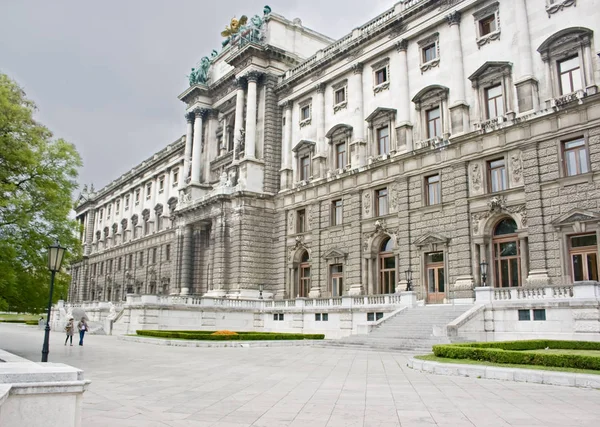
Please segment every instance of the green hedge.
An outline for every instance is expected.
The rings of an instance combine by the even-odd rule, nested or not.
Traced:
[[[25,324],[28,325],[34,326],[38,326],[39,324],[37,320],[29,320],[25,321]]]
[[[162,338],[175,338],[193,340],[209,340],[214,341],[237,340],[249,341],[250,340],[293,340],[316,339],[324,339],[324,334],[306,334],[284,333],[252,332],[235,332],[239,335],[211,335],[215,331],[171,331],[149,330],[136,330],[138,336],[146,336]]]
[[[594,350],[600,350],[600,342],[544,340],[530,340],[526,341],[492,342],[488,343],[467,343],[433,346],[434,355],[441,358],[466,359],[504,364],[511,364],[532,365],[600,370],[600,357],[593,356],[550,353],[546,354],[530,352],[526,350],[535,350],[548,348],[553,349]]]
[[[27,321],[28,320],[20,319],[3,319],[5,320],[0,320],[0,322],[5,323],[26,323]],[[36,323],[37,325],[37,322]]]

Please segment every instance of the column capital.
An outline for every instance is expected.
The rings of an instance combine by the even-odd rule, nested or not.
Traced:
[[[395,43],[395,46],[398,52],[406,52],[407,50],[408,44],[408,40],[406,39],[401,39]]]
[[[203,118],[210,114],[212,110],[208,108],[195,108],[193,112],[196,118]]]
[[[193,122],[195,117],[195,113],[192,111],[185,113],[186,122],[187,121],[189,123]]]
[[[319,83],[314,86],[314,87],[317,93],[324,93],[326,86],[326,84],[324,83]]]
[[[247,82],[245,78],[246,77],[240,76],[242,77],[236,77],[234,81],[234,87],[238,90],[244,90],[246,86]]]
[[[248,83],[252,82],[256,83],[262,77],[264,73],[262,73],[258,71],[249,71],[245,76],[248,82]]]
[[[362,74],[364,64],[360,62],[356,62],[358,63],[353,64],[351,68],[352,68],[354,74]]]
[[[454,11],[446,15],[446,19],[449,26],[455,25],[459,25],[461,20],[461,12],[457,10]]]
[[[286,100],[281,103],[281,107],[285,110],[291,110],[293,106],[293,101],[291,100]]]

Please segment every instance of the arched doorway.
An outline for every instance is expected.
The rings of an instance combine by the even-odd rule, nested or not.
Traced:
[[[521,286],[521,252],[517,231],[517,223],[511,218],[504,218],[498,222],[494,228],[492,241],[494,264],[494,287],[514,287]]]
[[[301,257],[301,260],[298,269],[299,273],[298,278],[298,291],[297,295],[300,297],[308,297],[310,290],[311,283],[310,282],[310,270],[309,255],[307,251],[304,251]]]
[[[392,251],[393,249],[393,243],[392,239],[388,237],[381,243],[378,256],[379,262],[379,294],[389,294],[395,292],[396,276],[396,261],[395,256]]]

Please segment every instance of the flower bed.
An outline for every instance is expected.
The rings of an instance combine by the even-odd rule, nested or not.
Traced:
[[[515,341],[480,343],[464,343],[433,346],[434,355],[441,358],[464,359],[504,364],[533,365],[583,369],[600,370],[600,357],[591,355],[582,355],[552,352],[548,353],[533,350],[542,350],[546,349],[559,350],[600,350],[600,342],[547,340],[529,340],[525,341]]]
[[[320,340],[324,339],[324,334],[307,334],[285,333],[261,332],[234,332],[234,334],[216,334],[224,331],[173,331],[151,330],[136,330],[137,336],[145,336],[169,339],[171,338],[193,340],[232,340],[251,341],[258,340],[303,340],[305,339]]]

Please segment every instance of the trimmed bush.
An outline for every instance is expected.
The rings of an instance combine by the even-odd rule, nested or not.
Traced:
[[[28,320],[20,319],[3,319],[5,320],[0,320],[0,322],[5,323],[26,323],[27,321]],[[37,325],[37,320],[36,323]]]
[[[535,365],[583,369],[600,370],[600,357],[584,355],[579,355],[552,353],[547,354],[530,352],[526,350],[536,350],[548,348],[552,349],[589,350],[600,350],[600,342],[546,340],[530,340],[526,341],[492,342],[488,343],[465,343],[433,346],[434,355],[441,358],[466,359],[504,364]]]
[[[36,320],[29,320],[25,321],[26,326],[27,325],[34,326],[38,326],[38,321]]]
[[[151,330],[138,330],[136,335],[163,338],[174,338],[192,340],[242,340],[246,341],[255,340],[293,340],[316,339],[324,339],[324,334],[306,334],[284,333],[254,332],[235,332],[235,335],[215,335],[215,331],[173,331]]]
[[[214,332],[214,333],[210,335],[216,336],[219,335],[223,336],[227,336],[238,335],[237,333],[232,331],[226,330],[222,330],[220,331]]]

